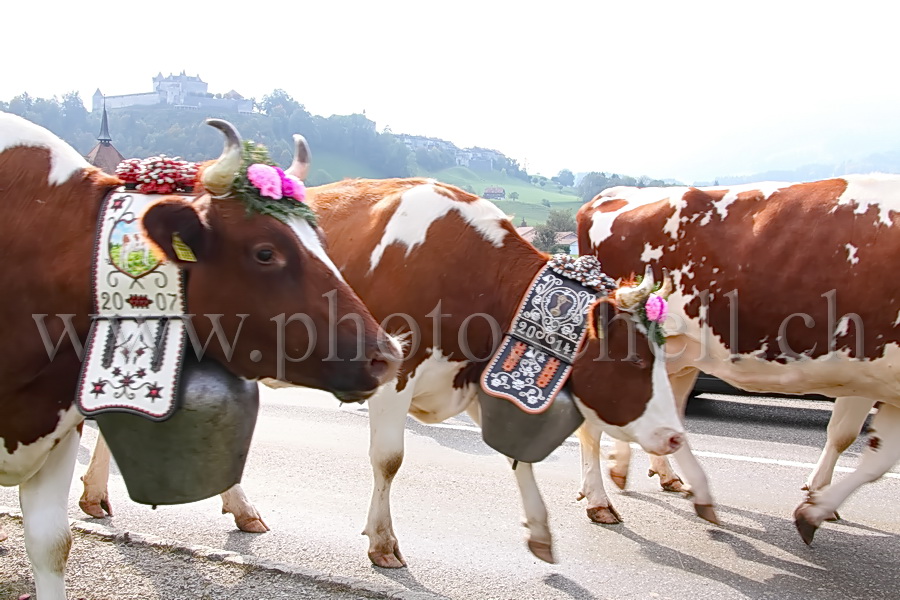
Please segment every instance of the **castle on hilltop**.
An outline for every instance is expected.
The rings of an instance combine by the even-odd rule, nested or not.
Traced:
[[[178,75],[169,75],[164,77],[161,73],[152,78],[153,92],[106,96],[98,89],[92,97],[92,112],[101,111],[105,105],[107,109],[117,109],[138,106],[151,106],[166,105],[186,109],[211,109],[219,111],[238,113],[249,113],[253,111],[253,101],[245,98],[234,90],[221,94],[208,93],[208,84],[198,76],[189,76],[183,71]]]

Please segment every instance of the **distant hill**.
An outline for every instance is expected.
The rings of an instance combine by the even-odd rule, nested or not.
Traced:
[[[310,186],[314,186],[341,180],[347,178],[365,178],[380,179],[390,177],[382,171],[357,159],[332,151],[311,149],[312,159],[310,170],[306,183]]]
[[[876,172],[885,173],[900,173],[900,150],[872,154],[862,159],[850,160],[835,164],[809,164],[790,170],[774,170],[757,173],[745,176],[722,176],[711,182],[695,182],[695,185],[733,185],[766,181],[778,181],[801,182],[813,181],[857,173],[863,174]]]
[[[490,199],[509,215],[514,215],[514,224],[518,226],[524,218],[529,227],[544,223],[548,214],[551,209],[570,209],[574,212],[583,204],[575,189],[563,187],[562,191],[556,184],[548,182],[543,186],[533,184],[497,171],[477,172],[464,167],[451,167],[433,173],[423,172],[419,175],[431,177],[483,197],[486,188],[493,187],[503,188],[505,199]],[[513,194],[519,196],[513,200]]]
[[[161,154],[199,161],[215,158],[221,151],[221,135],[203,124],[206,117],[226,118],[235,125],[244,137],[266,145],[273,160],[285,168],[291,162],[293,150],[292,133],[303,133],[312,149],[312,162],[307,184],[313,186],[355,177],[376,179],[417,175],[430,177],[455,185],[480,196],[488,195],[487,188],[497,188],[490,193],[491,199],[520,225],[523,219],[530,227],[544,223],[551,209],[578,210],[586,196],[585,190],[564,186],[546,177],[528,174],[515,160],[493,150],[477,147],[459,149],[449,141],[419,136],[395,135],[388,131],[378,132],[374,123],[362,114],[322,116],[312,114],[282,90],[276,90],[254,105],[254,113],[215,114],[204,108],[185,110],[166,106],[116,108],[109,111],[109,128],[115,147],[126,157],[145,157]],[[44,99],[22,94],[7,102],[0,101],[0,110],[17,114],[45,127],[85,154],[95,145],[100,123],[100,112],[88,112],[78,94],[70,91],[61,98]]]

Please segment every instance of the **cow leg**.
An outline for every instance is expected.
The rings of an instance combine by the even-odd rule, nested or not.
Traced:
[[[621,522],[621,518],[612,505],[605,491],[601,473],[600,456],[600,428],[590,424],[586,420],[576,431],[580,445],[582,468],[582,481],[577,500],[586,498],[588,503],[587,514],[591,521],[603,524],[617,524]],[[625,446],[630,450],[630,446],[626,442]]]
[[[716,525],[720,524],[715,511],[713,500],[707,477],[701,465],[691,450],[687,437],[683,445],[673,456],[684,473],[689,485],[689,491],[697,515],[706,520]]]
[[[31,563],[35,581],[36,595],[39,600],[66,600],[64,573],[72,539],[67,513],[67,502],[80,440],[80,433],[73,428],[60,441],[49,454],[45,463],[37,473],[19,486],[20,504],[22,510],[25,546]]]
[[[868,445],[863,454],[856,470],[839,481],[811,494],[808,500],[800,505],[794,512],[795,524],[804,542],[810,545],[818,527],[855,491],[864,484],[880,479],[900,458],[900,407],[889,404],[882,404],[873,419]]]
[[[662,489],[671,492],[687,492],[691,491],[671,466],[668,457],[650,455],[650,468],[648,476],[658,475]],[[677,407],[678,413],[683,420],[688,399],[697,379],[699,372],[696,368],[691,368],[672,373],[669,377]],[[693,486],[706,484],[706,477],[686,443],[683,448],[673,455],[681,468],[690,471],[698,481],[688,478],[689,485]],[[709,491],[707,487],[705,496],[709,496]]]
[[[810,475],[803,489],[807,491],[814,492],[831,484],[833,473],[840,455],[852,444],[859,435],[867,417],[875,402],[867,398],[857,397],[840,397],[835,399],[833,411],[828,424],[826,442],[815,468]]]
[[[691,492],[672,467],[667,457],[650,455],[650,468],[648,476],[658,475],[663,490],[673,492]],[[615,451],[610,456],[610,462],[609,477],[621,490],[626,488],[632,450],[628,442],[615,440]],[[688,398],[697,378],[699,371],[693,368],[688,368],[669,375],[679,414],[683,417]],[[700,467],[693,455],[685,460],[685,464],[692,473],[696,472]],[[699,483],[705,482],[705,476],[700,469]],[[678,460],[679,453],[674,455]],[[679,458],[679,465],[683,466]]]
[[[269,531],[269,527],[266,525],[261,516],[247,497],[240,484],[236,484],[221,494],[223,514],[230,513],[234,516],[235,522],[238,528],[242,531],[252,533],[263,533]]]
[[[615,440],[614,450],[609,456],[610,463],[609,474],[610,478],[618,488],[624,490],[627,485],[628,472],[630,465],[632,450],[629,443],[621,440]],[[582,436],[579,432],[579,440]]]
[[[79,504],[80,508],[87,514],[95,518],[103,518],[107,515],[112,516],[112,511],[108,493],[108,486],[111,452],[102,434],[99,434],[87,470],[81,478],[84,488]]]
[[[393,530],[390,508],[390,490],[392,481],[403,462],[405,425],[407,415],[411,405],[414,385],[399,392],[390,387],[383,388],[368,401],[370,425],[370,445],[369,454],[374,476],[373,491],[366,524],[363,534],[369,537],[368,556],[374,565],[387,568],[399,568],[407,565],[399,549],[398,541]]]
[[[528,531],[527,542],[530,551],[538,558],[548,563],[555,564],[552,547],[552,538],[549,526],[548,513],[535,479],[531,463],[518,462],[508,459],[514,466],[514,473],[523,503],[524,517],[524,525]],[[468,405],[466,411],[475,423],[481,426],[480,404],[473,402]]]
[[[669,489],[666,482],[673,480],[661,478],[661,482],[664,490],[686,492],[691,496],[696,514],[702,518],[718,526],[719,522],[715,512],[713,500],[707,477],[703,469],[690,447],[689,441],[686,436],[683,446],[672,455],[687,479],[687,486],[680,485],[682,480],[672,471],[672,475],[679,485]],[[679,413],[683,420],[686,410],[686,406],[699,374],[699,370],[691,368],[682,370],[669,376]],[[665,457],[650,456],[652,466],[655,460],[663,461],[668,467],[668,462]]]

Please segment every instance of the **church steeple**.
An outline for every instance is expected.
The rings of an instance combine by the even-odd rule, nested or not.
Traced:
[[[109,133],[108,122],[108,118],[104,99],[103,105],[101,122],[100,133],[97,139],[100,143],[107,146],[110,145],[111,137]]]
[[[117,166],[123,159],[122,155],[111,143],[112,140],[109,131],[108,117],[104,99],[102,111],[100,131],[97,139],[99,143],[85,156],[89,163],[100,168],[107,173],[114,174]]]

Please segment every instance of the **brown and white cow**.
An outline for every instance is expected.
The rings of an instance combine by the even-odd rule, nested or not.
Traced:
[[[596,254],[612,276],[628,274],[637,266],[649,261],[658,272],[667,269],[674,279],[667,349],[671,384],[682,411],[699,369],[747,391],[800,394],[815,393],[838,398],[829,429],[829,441],[808,484],[810,495],[794,514],[803,539],[809,544],[817,527],[857,488],[882,476],[900,457],[900,281],[888,273],[900,247],[900,175],[857,175],[808,183],[766,183],[728,187],[614,188],[604,191],[580,209],[578,216],[579,242],[582,252]],[[873,435],[856,471],[829,486],[836,458],[858,434],[866,416],[876,400],[883,403],[872,423]],[[711,503],[707,480],[687,445],[675,455],[695,493]],[[654,468],[664,481],[677,478],[665,458],[650,457]],[[627,469],[627,448],[618,448],[615,470],[621,478]]]
[[[394,533],[389,504],[390,485],[403,460],[406,414],[426,423],[438,423],[465,411],[479,423],[478,379],[499,340],[497,333],[508,330],[523,294],[548,258],[520,237],[504,214],[493,204],[454,187],[426,179],[350,180],[310,189],[308,198],[329,238],[329,251],[347,280],[387,331],[410,338],[399,376],[370,399],[370,456],[374,477],[374,487],[365,533],[370,537],[369,557],[375,565],[398,568],[405,564]],[[591,307],[596,329],[576,361],[568,384],[587,421],[585,426],[599,438],[601,428],[619,438],[635,441],[651,453],[664,454],[677,450],[683,442],[683,429],[677,414],[662,360],[657,361],[643,326],[633,326],[638,317],[626,312],[621,318],[603,319],[603,301]],[[542,560],[554,561],[546,510],[536,485],[531,465],[520,463],[514,473],[522,495],[530,550]],[[637,328],[641,334],[634,350],[628,347]],[[624,305],[625,290],[619,288],[620,303]],[[651,290],[643,286],[643,300]],[[619,312],[614,299],[608,305]]]
[[[506,331],[525,289],[548,258],[518,236],[497,206],[450,186],[421,179],[375,181],[351,181],[308,189],[308,198],[329,238],[329,249],[346,278],[388,330],[407,337],[414,328],[411,351],[396,381],[370,400],[371,454],[376,484],[366,530],[371,540],[369,556],[377,566],[396,567],[404,565],[392,527],[389,508],[390,485],[403,457],[403,429],[407,412],[425,423],[437,423],[465,411],[479,421],[475,383],[495,342],[484,315]],[[607,325],[608,357],[628,360],[596,361],[605,347],[599,339],[592,339],[576,365],[570,382],[588,421],[579,431],[583,445],[597,447],[601,429],[628,440],[635,440],[652,452],[661,454],[675,450],[683,439],[661,361],[654,360],[646,340],[634,346],[641,354],[632,356],[627,348],[633,328],[622,317]],[[543,560],[553,561],[547,514],[529,465],[520,462],[515,474],[523,497],[531,550]],[[108,496],[109,450],[100,436],[84,479],[81,509],[97,518],[112,514]],[[260,534],[269,529],[239,484],[222,493],[223,513],[232,513],[239,529]],[[594,504],[589,511],[599,520],[612,514],[610,508]],[[587,478],[581,496],[593,497],[592,481]]]
[[[0,287],[3,291],[0,314],[4,334],[0,350],[0,485],[19,487],[26,543],[39,600],[65,600],[64,571],[71,543],[66,506],[83,419],[73,403],[81,364],[79,345],[86,339],[91,319],[90,271],[100,202],[120,181],[89,165],[75,150],[46,130],[16,116],[0,112]],[[218,182],[231,182],[240,164],[240,139],[233,127],[224,121],[209,122],[227,135],[224,154],[204,172],[208,193],[193,199],[168,196],[151,205],[142,216],[145,234],[165,257],[190,271],[186,292],[196,332],[202,341],[212,334],[211,320],[201,315],[220,315],[225,332],[235,333],[232,356],[213,342],[206,351],[237,375],[251,379],[279,376],[290,383],[330,390],[345,401],[365,398],[396,373],[399,352],[392,342],[382,343],[384,333],[326,255],[316,230],[303,219],[289,224],[249,211]],[[335,316],[358,314],[364,324],[365,360],[323,361],[336,346],[339,356],[354,357],[359,336],[355,322],[337,323],[332,340],[324,332],[331,310]],[[321,334],[315,337],[302,325],[279,327],[278,322],[298,313],[306,314]],[[181,262],[171,245],[175,231],[192,249],[197,262]],[[50,341],[43,339],[37,321],[44,322]],[[305,350],[311,351],[307,361],[291,361]]]

